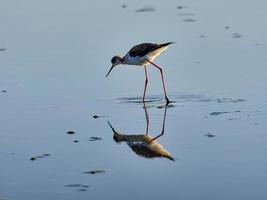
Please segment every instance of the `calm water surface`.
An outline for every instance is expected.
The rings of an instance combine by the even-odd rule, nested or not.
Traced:
[[[267,76],[266,63],[267,39],[266,2],[262,0],[248,1],[171,1],[164,3],[160,1],[61,1],[23,1],[16,0],[2,2],[0,10],[0,92],[0,164],[0,200],[59,199],[173,199],[262,200],[267,198],[266,154],[267,150],[266,122],[267,114]],[[164,69],[169,97],[175,102],[165,109],[159,72],[152,67],[148,68],[150,78],[146,108],[140,103],[144,82],[144,72],[142,68],[134,67],[123,67],[115,69],[106,80],[105,75],[110,67],[110,60],[113,55],[124,54],[134,43],[172,41],[176,42],[156,60]],[[141,141],[147,133],[152,138],[160,136],[154,141],[170,154],[175,161],[146,152],[146,143]],[[109,121],[115,131],[123,135],[123,140],[119,143],[108,123]],[[164,135],[159,135],[165,123]]]

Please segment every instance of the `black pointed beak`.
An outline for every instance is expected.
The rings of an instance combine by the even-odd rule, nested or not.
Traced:
[[[110,73],[114,67],[114,65],[112,65],[109,71],[106,76],[107,77]]]

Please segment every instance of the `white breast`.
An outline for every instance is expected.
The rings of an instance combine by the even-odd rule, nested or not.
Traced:
[[[132,57],[128,54],[124,57],[125,61],[125,64],[132,65],[140,65],[142,66],[146,64],[147,62],[147,56],[140,57],[136,56],[138,57]]]

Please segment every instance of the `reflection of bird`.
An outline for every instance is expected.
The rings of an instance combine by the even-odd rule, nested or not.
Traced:
[[[154,63],[153,64],[153,60],[169,47],[167,46],[171,44],[174,42],[167,42],[169,43],[157,44],[149,43],[145,43],[139,44],[131,48],[127,54],[124,57],[120,56],[114,56],[111,61],[112,62],[112,66],[106,76],[107,77],[114,67],[119,65],[122,64],[131,65],[144,66],[146,79],[145,82],[144,92],[143,97],[143,103],[146,95],[146,91],[148,80],[146,65],[151,64],[160,70],[161,76],[166,102],[168,105],[170,102],[167,96],[164,80],[162,68]]]
[[[147,134],[149,121],[148,115],[146,109],[146,107],[144,107],[146,114],[147,123],[146,134],[141,135],[131,135],[123,134],[118,132],[114,129],[109,121],[108,122],[109,125],[113,132],[113,138],[117,143],[122,142],[126,142],[129,147],[137,154],[144,157],[149,158],[162,157],[175,161],[174,159],[168,151],[160,144],[155,140],[164,134],[164,131],[167,107],[165,107],[164,118],[163,124],[162,131],[158,136],[154,137],[154,138]]]

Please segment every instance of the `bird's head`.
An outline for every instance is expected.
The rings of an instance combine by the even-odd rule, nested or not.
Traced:
[[[122,141],[124,141],[124,135],[117,132],[113,127],[109,121],[108,120],[108,124],[111,129],[112,129],[113,133],[113,137],[114,141],[118,143]]]
[[[116,55],[118,56],[114,56],[111,60],[112,65],[109,71],[106,76],[107,77],[115,66],[117,66],[123,63],[123,57]]]
[[[116,143],[120,143],[120,142],[124,141],[123,135],[122,135],[118,133],[114,133],[113,136],[113,138]]]

